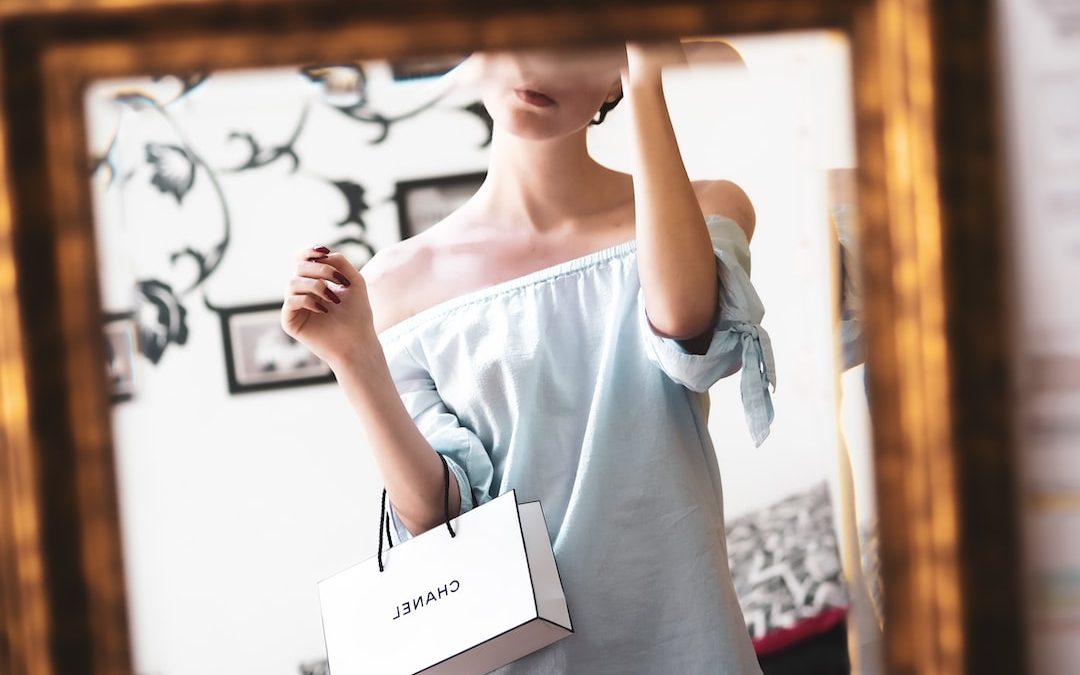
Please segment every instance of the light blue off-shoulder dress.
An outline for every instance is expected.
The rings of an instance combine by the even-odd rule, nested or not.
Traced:
[[[687,352],[674,340],[656,335],[647,322],[636,260],[636,242],[630,241],[443,302],[386,329],[379,335],[395,384],[408,411],[434,449],[445,456],[461,490],[463,512],[515,488],[520,501],[540,500],[542,504],[575,631],[571,636],[495,671],[501,675],[743,675],[760,673],[728,570],[720,473],[707,425],[709,386],[742,368],[741,390],[746,419],[758,445],[766,437],[773,414],[770,395],[775,379],[770,342],[760,325],[764,309],[750,281],[750,254],[744,234],[732,219],[714,213],[706,216],[723,286],[722,305],[708,351],[700,356]],[[389,504],[397,542],[412,537]]]

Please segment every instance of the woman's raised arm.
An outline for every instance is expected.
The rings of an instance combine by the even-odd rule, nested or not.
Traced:
[[[715,257],[701,207],[682,160],[663,94],[660,70],[665,66],[687,63],[681,44],[675,41],[656,44],[627,43],[627,66],[623,73],[623,90],[630,113],[630,141],[636,216],[636,232],[639,273],[650,323],[659,334],[679,339],[691,339],[709,331],[715,319],[719,294]]]

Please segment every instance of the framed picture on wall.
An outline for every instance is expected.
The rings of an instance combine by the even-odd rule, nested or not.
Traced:
[[[399,81],[442,76],[458,65],[466,58],[469,54],[454,54],[445,56],[439,56],[417,57],[394,61],[389,64],[393,80]]]
[[[329,670],[328,661],[324,659],[302,663],[301,663],[299,668],[301,675],[329,675]]]
[[[106,341],[106,375],[111,401],[115,403],[130,400],[135,393],[135,369],[137,349],[137,334],[135,318],[132,312],[106,313],[104,319],[104,330]]]
[[[228,385],[230,393],[237,394],[280,388],[333,382],[334,377],[330,367],[297,341],[283,331],[280,325],[281,302],[216,309],[222,326]]]
[[[486,176],[486,172],[471,173],[416,179],[397,182],[394,197],[398,211],[402,239],[416,235],[438,222],[470,198],[479,188]]]

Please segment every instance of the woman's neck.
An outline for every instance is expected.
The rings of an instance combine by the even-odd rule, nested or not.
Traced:
[[[503,132],[496,128],[492,143],[487,179],[476,197],[476,205],[492,222],[515,228],[527,227],[539,232],[570,226],[591,216],[609,211],[632,201],[632,181],[628,175],[606,168],[592,159],[587,150],[586,129],[557,139],[537,140],[525,139]]]

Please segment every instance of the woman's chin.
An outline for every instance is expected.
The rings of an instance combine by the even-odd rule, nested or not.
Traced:
[[[567,123],[564,119],[557,123],[553,120],[545,120],[539,119],[540,116],[519,111],[510,111],[510,114],[495,122],[503,131],[519,138],[527,140],[540,141],[554,139],[566,136],[576,132],[586,125],[587,121],[580,124]]]

